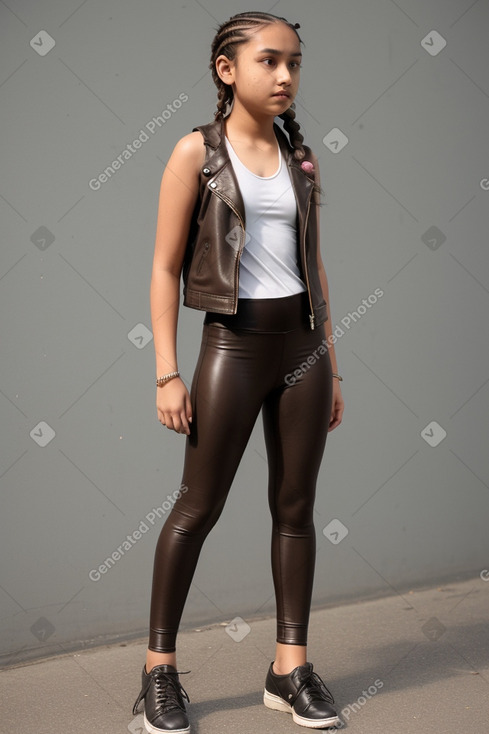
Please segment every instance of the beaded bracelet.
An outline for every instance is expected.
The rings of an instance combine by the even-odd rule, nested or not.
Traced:
[[[156,385],[159,387],[163,386],[164,384],[170,380],[175,377],[177,377],[180,375],[179,371],[175,371],[166,374],[156,379]]]

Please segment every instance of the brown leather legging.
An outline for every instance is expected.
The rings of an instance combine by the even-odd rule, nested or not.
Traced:
[[[204,321],[201,347],[190,391],[193,415],[190,433],[186,440],[182,487],[187,489],[179,495],[161,531],[155,553],[150,621],[149,649],[158,652],[173,652],[183,609],[204,540],[220,516],[237,469],[260,410],[262,414],[269,470],[268,498],[273,523],[271,557],[277,616],[277,643],[306,645],[315,564],[316,544],[313,514],[317,477],[324,451],[332,404],[332,370],[329,354],[326,349],[324,324],[311,331],[309,324],[306,292],[277,299],[240,299],[237,314],[229,316],[207,313]]]

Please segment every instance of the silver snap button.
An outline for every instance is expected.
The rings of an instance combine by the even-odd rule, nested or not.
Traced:
[[[217,186],[216,182],[212,182],[209,184],[211,188],[215,189]]]
[[[206,166],[203,170],[203,173],[207,176],[209,176],[211,174],[211,170],[207,167]]]

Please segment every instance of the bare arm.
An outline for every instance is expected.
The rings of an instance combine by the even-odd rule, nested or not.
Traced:
[[[332,340],[332,318],[330,304],[328,282],[321,255],[320,244],[320,207],[316,205],[317,219],[317,264],[323,296],[327,304],[328,314],[328,318],[324,323],[327,343],[333,372],[338,374],[338,369],[335,350]],[[333,400],[331,420],[328,431],[331,431],[341,423],[344,410],[344,402],[341,393],[340,384],[338,378],[333,378]],[[316,183],[320,186],[320,177],[318,159],[313,153]]]
[[[156,361],[156,377],[178,370],[176,344],[181,272],[192,214],[198,195],[199,171],[205,155],[205,151],[201,134],[196,132],[183,137],[176,145],[163,173],[160,190],[154,255],[150,289],[150,306]],[[190,397],[182,379],[174,378],[162,387],[158,387],[156,399],[158,418],[162,424],[180,433],[190,433],[188,423],[191,419]]]

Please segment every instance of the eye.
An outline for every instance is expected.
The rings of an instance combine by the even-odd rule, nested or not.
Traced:
[[[302,65],[298,62],[293,61],[289,64],[295,69],[302,68]],[[275,63],[275,59],[273,58],[266,58],[261,61],[266,62],[268,62],[269,61],[273,63]]]

